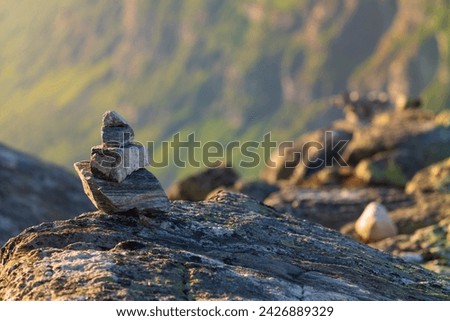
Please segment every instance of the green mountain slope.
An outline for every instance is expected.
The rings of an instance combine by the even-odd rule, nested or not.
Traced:
[[[422,95],[427,107],[436,111],[449,108],[450,50],[449,2],[445,0],[388,1],[327,0],[311,1],[273,0],[248,1],[154,0],[93,1],[81,0],[8,0],[0,2],[0,141],[69,167],[75,161],[89,157],[89,147],[99,142],[100,115],[107,109],[113,109],[124,115],[136,127],[136,138],[142,142],[167,140],[179,130],[185,135],[195,131],[197,139],[227,142],[237,138],[261,140],[264,133],[271,130],[274,139],[288,139],[296,137],[311,123],[325,125],[327,112],[326,97],[348,88],[364,90],[384,89],[394,94],[400,92]],[[170,167],[154,171],[166,183],[193,170]],[[246,170],[245,175],[254,175],[259,169]],[[161,150],[157,150],[155,158],[161,157]]]

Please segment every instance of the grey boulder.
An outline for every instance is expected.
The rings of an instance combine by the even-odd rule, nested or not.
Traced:
[[[220,167],[208,168],[198,173],[191,175],[169,187],[168,193],[170,200],[179,200],[200,201],[205,199],[209,193],[219,188],[230,188],[239,180],[239,174],[232,168],[224,166],[218,166]]]
[[[305,300],[450,300],[450,283],[449,279],[359,243],[339,233],[310,222],[284,215],[242,194],[226,193],[221,192],[205,202],[174,201],[168,215],[155,215],[151,218],[135,215],[110,215],[99,212],[85,213],[72,220],[45,223],[28,229],[9,241],[0,251],[0,300]]]

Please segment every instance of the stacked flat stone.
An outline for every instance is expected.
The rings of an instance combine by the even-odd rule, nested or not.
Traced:
[[[155,176],[143,167],[149,165],[147,152],[144,146],[133,142],[134,132],[130,125],[120,115],[113,111],[108,111],[103,115],[102,124],[102,145],[94,146],[91,150],[91,159],[87,161],[81,161],[73,164],[82,181],[85,193],[99,210],[109,213],[116,213],[134,211],[145,214],[157,212],[167,212],[170,205],[168,198]]]
[[[134,136],[134,132],[130,125],[118,114],[113,111],[108,111],[103,115],[102,126],[102,139],[103,145],[95,146],[91,149],[91,158],[90,167],[93,174],[97,177],[116,182],[121,182],[134,171],[149,165],[147,154],[144,147],[140,144],[133,143]]]

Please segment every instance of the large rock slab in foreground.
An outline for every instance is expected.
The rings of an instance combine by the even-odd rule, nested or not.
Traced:
[[[173,202],[168,215],[157,214],[152,217],[111,215],[99,212],[86,213],[74,219],[43,224],[28,229],[8,242],[0,253],[0,300],[202,300],[211,299],[234,300],[450,300],[450,280],[354,241],[339,233],[309,222],[283,215],[242,194],[221,192],[208,201],[196,203],[181,201]]]

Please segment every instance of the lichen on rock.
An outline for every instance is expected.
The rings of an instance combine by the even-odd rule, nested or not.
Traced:
[[[112,215],[101,212],[84,213],[75,219],[42,224],[28,229],[9,241],[0,253],[0,300],[392,300],[450,300],[450,283],[449,279],[359,243],[337,232],[313,223],[282,214],[242,194],[220,192],[205,202],[173,201],[168,214],[156,214],[151,217],[136,215]]]

